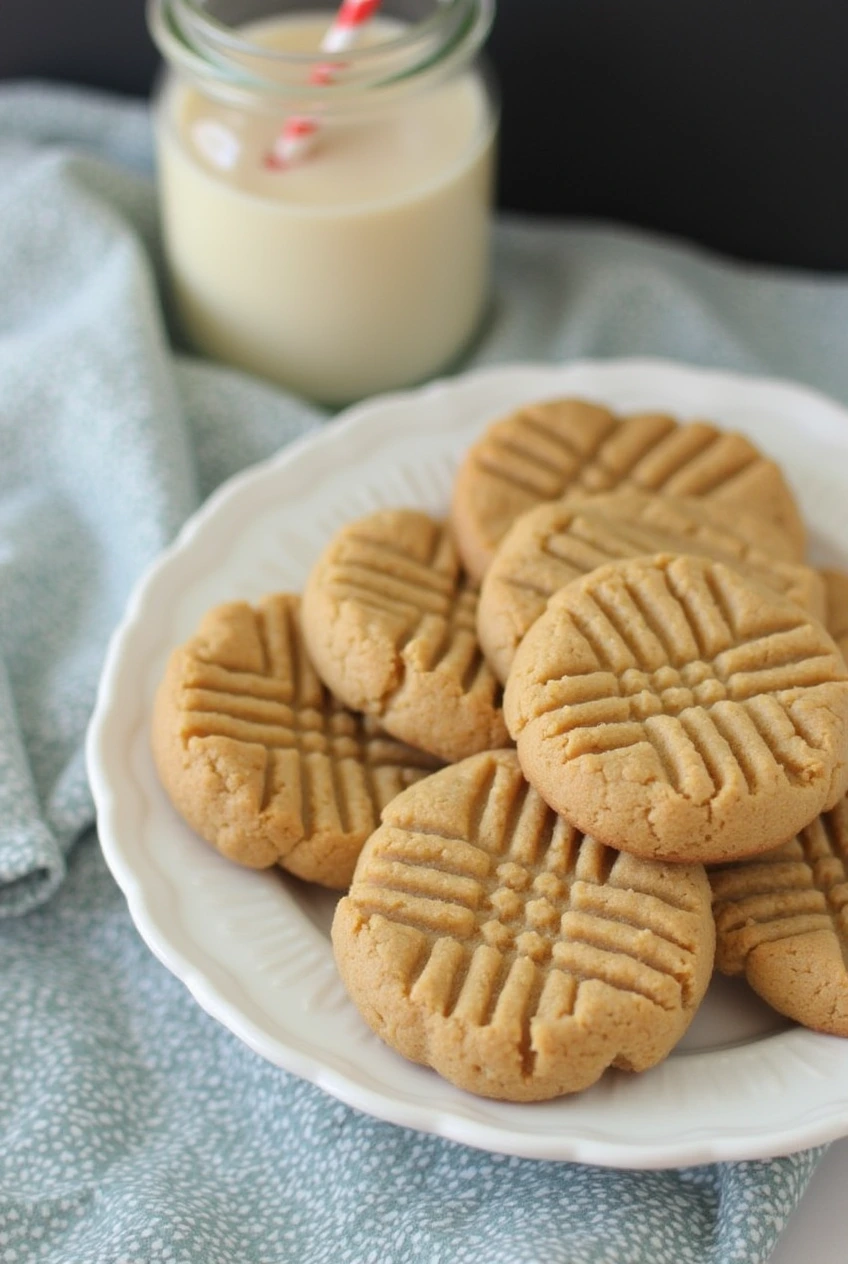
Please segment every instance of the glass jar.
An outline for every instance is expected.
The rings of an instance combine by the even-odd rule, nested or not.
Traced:
[[[492,21],[492,0],[385,0],[352,47],[336,53],[319,51],[335,12],[308,0],[152,0],[148,14],[151,31],[167,62],[155,109],[162,225],[177,315],[189,342],[202,352],[266,377],[309,398],[335,405],[422,380],[451,363],[475,334],[488,298],[489,234],[497,112],[488,74],[481,70],[478,52]],[[311,142],[303,156],[281,160],[281,138],[293,130],[305,119]]]

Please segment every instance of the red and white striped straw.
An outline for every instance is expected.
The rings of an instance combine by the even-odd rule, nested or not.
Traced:
[[[329,53],[338,53],[350,47],[355,43],[364,27],[378,10],[381,0],[342,0],[342,4],[321,42],[321,51]],[[306,155],[312,147],[319,124],[315,117],[293,116],[286,121],[266,158],[266,166],[275,170],[283,170]],[[338,64],[319,63],[310,71],[311,84],[327,86],[332,83],[340,68]]]

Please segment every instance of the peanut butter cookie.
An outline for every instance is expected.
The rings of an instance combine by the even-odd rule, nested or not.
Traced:
[[[559,590],[518,647],[505,689],[505,716],[527,778],[556,810],[602,842],[642,856],[687,861],[719,861],[753,855],[785,842],[844,794],[848,781],[848,669],[826,629],[796,605],[723,564],[701,557],[663,555],[609,564]]]
[[[383,823],[364,847],[349,894],[338,904],[332,931],[335,958],[345,985],[366,1021],[387,1044],[411,1060],[428,1065],[461,1088],[493,1098],[530,1102],[580,1090],[594,1083],[609,1066],[638,1071],[659,1063],[682,1036],[704,995],[713,967],[714,937],[708,880],[702,866],[670,866],[618,854],[583,836],[550,809],[524,779],[513,751],[482,753],[442,771],[404,792],[383,813]]]
[[[438,761],[381,733],[375,723],[342,707],[323,687],[308,658],[299,628],[298,597],[283,594],[266,597],[255,609],[243,601],[219,606],[204,617],[195,636],[172,654],[154,706],[152,746],[160,778],[176,808],[192,828],[231,859],[254,869],[278,864],[302,878],[340,889],[348,885],[362,844],[376,826],[381,809],[401,790],[434,769]]]
[[[452,523],[463,562],[470,576],[479,584],[501,539],[517,517],[542,501],[557,499],[572,492],[592,494],[626,486],[673,495],[705,497],[754,512],[780,528],[788,561],[803,558],[805,534],[797,506],[777,464],[765,458],[748,439],[704,421],[681,424],[666,414],[648,413],[620,417],[606,408],[573,398],[528,405],[491,425],[469,449],[458,471],[453,494]]]
[[[848,800],[843,798],[834,810],[817,818],[789,844],[749,861],[711,870],[717,933],[717,967],[728,975],[744,974],[751,987],[773,1008],[807,1027],[843,1037],[848,1036],[848,808]]]
[[[462,574],[457,553],[445,525],[420,512],[385,509],[345,527],[334,537],[310,574],[304,595],[304,630],[311,657],[326,685],[347,705],[376,717],[389,733],[448,761],[509,743],[501,709],[501,688],[478,645],[475,623],[477,594]]]

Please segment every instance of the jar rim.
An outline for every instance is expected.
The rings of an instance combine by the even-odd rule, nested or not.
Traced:
[[[374,43],[351,47],[339,53],[321,52],[321,63],[331,67],[332,89],[314,83],[309,77],[316,60],[315,54],[270,48],[249,38],[240,28],[227,25],[206,10],[204,0],[148,0],[147,15],[149,31],[167,63],[218,89],[231,100],[246,96],[264,95],[308,105],[311,99],[320,100],[324,107],[341,98],[349,99],[376,89],[392,89],[422,78],[440,78],[474,58],[492,26],[495,0],[438,0],[433,12],[422,21]],[[242,56],[273,70],[273,78],[249,71],[238,60]]]

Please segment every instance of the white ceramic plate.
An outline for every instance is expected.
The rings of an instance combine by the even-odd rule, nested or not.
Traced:
[[[341,419],[229,482],[189,521],[176,542],[140,582],[110,646],[88,739],[88,762],[104,856],[128,900],[134,922],[150,947],[204,1008],[259,1054],[370,1115],[486,1149],[531,1157],[633,1167],[656,1167],[778,1155],[848,1134],[848,1042],[795,1028],[767,1009],[743,985],[717,979],[685,1040],[665,1063],[640,1077],[611,1071],[589,1092],[540,1105],[511,1105],[475,1098],[398,1057],[371,1035],[349,1002],[334,969],[328,935],[334,897],[274,872],[256,873],[234,867],[191,833],[176,815],[157,782],[147,742],[152,697],[170,649],[187,637],[206,608],[229,598],[255,599],[270,589],[300,589],[320,549],[339,525],[380,506],[411,506],[444,513],[457,458],[488,421],[524,401],[566,394],[582,394],[626,411],[660,407],[684,417],[705,416],[747,433],[784,465],[811,529],[811,553],[818,561],[848,564],[848,421],[848,413],[826,398],[799,386],[644,360],[578,363],[565,367],[518,366],[488,370],[357,406]]]

